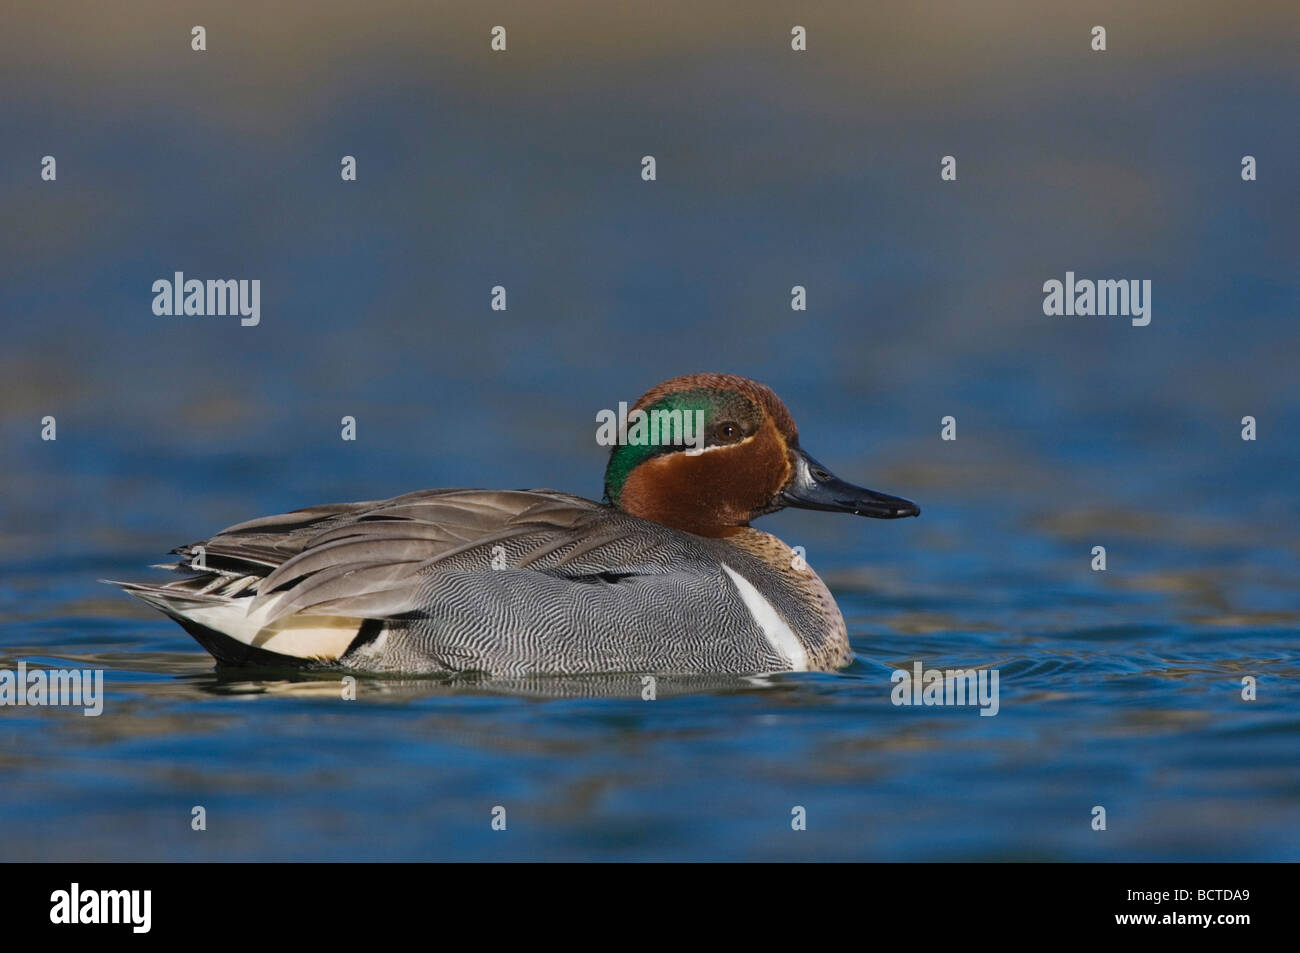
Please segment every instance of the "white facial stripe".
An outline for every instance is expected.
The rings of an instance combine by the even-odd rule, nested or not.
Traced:
[[[734,443],[728,444],[718,444],[701,448],[688,448],[684,451],[687,455],[694,456],[700,455],[704,453],[735,448],[744,445],[753,441],[758,434],[754,434]]]
[[[808,671],[807,654],[801,642],[775,609],[747,579],[723,562],[722,567],[731,579],[754,620],[777,653],[787,659],[791,671]]]

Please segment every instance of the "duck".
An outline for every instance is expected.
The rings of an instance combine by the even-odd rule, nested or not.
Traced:
[[[386,500],[320,505],[239,523],[198,542],[174,548],[175,562],[159,566],[181,576],[163,583],[114,583],[179,623],[221,666],[326,668],[357,673],[513,677],[631,674],[744,675],[837,670],[853,661],[844,619],[830,591],[798,551],[750,522],[788,506],[884,519],[920,516],[916,503],[842,481],[801,448],[794,418],[772,388],[744,376],[700,372],[666,380],[639,397],[632,413],[686,411],[703,424],[692,446],[674,440],[618,439],[611,445],[601,502],[554,490],[437,489],[414,492]]]

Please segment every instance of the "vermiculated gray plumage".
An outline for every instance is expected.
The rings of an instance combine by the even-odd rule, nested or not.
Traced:
[[[601,673],[756,673],[789,670],[790,664],[766,634],[723,565],[751,581],[806,647],[814,668],[832,668],[844,662],[843,623],[821,584],[773,570],[771,563],[732,542],[684,533],[578,497],[550,490],[508,491],[452,489],[416,492],[385,501],[320,506],[237,524],[200,543],[178,548],[178,568],[192,574],[163,586],[127,584],[125,588],[183,622],[196,606],[236,606],[270,628],[301,618],[355,619],[356,638],[326,664],[357,670],[399,672],[483,672],[501,676]],[[192,621],[186,627],[210,648]]]

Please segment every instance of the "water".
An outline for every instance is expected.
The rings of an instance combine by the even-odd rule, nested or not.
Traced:
[[[159,554],[127,541],[114,526],[65,525],[51,540],[85,536],[76,557],[52,544],[39,559],[6,564],[0,602],[6,637],[0,665],[103,668],[106,712],[95,719],[67,709],[5,709],[0,724],[0,820],[25,837],[6,842],[5,859],[854,858],[891,859],[1297,859],[1300,730],[1294,539],[1265,526],[1244,535],[1227,520],[1192,522],[1133,510],[1106,514],[1100,535],[1073,527],[1098,524],[1086,511],[1037,518],[1034,495],[981,502],[989,493],[946,487],[934,472],[912,483],[903,468],[886,486],[911,492],[927,507],[921,520],[885,524],[826,514],[782,514],[766,522],[802,544],[834,590],[849,624],[857,660],[841,674],[779,675],[758,684],[661,684],[657,701],[600,696],[600,685],[531,686],[524,692],[427,680],[362,679],[356,701],[344,701],[337,678],[217,670],[177,626],[93,580],[101,576],[138,577]],[[1000,710],[894,707],[889,672],[919,659],[927,667],[991,666],[1000,670]],[[114,524],[178,520],[167,507],[129,497]],[[170,539],[185,540],[223,520],[192,509]],[[1110,569],[1091,572],[1091,538],[1106,538]],[[208,810],[208,832],[189,830],[193,805]],[[1108,831],[1089,829],[1094,804],[1108,809]],[[1241,700],[1241,677],[1258,678],[1258,700]],[[791,809],[807,809],[808,831],[790,831]],[[491,810],[506,807],[508,832],[490,830]],[[138,477],[152,483],[158,462],[146,457]],[[162,499],[184,493],[183,482],[166,480]],[[254,467],[249,480],[275,484]]]
[[[288,33],[259,13],[207,25],[223,43],[197,64],[159,39],[159,13],[85,10],[75,36],[41,13],[0,40],[6,87],[0,209],[22,227],[0,231],[0,448],[0,666],[103,668],[105,712],[0,708],[0,829],[0,859],[805,859],[1300,860],[1300,522],[1297,518],[1300,194],[1283,157],[1297,155],[1294,6],[1282,5],[1207,42],[1177,3],[1110,28],[1126,40],[1103,63],[1078,53],[1065,14],[986,10],[978,24],[829,7],[816,58],[797,62],[768,40],[788,34],[787,13],[766,11],[743,26],[692,8],[699,32],[666,29],[630,10],[573,23],[517,8],[520,44],[485,82],[483,60],[454,38],[481,23],[408,10],[381,25]],[[326,501],[379,498],[431,486],[552,487],[598,497],[604,457],[592,438],[596,414],[672,375],[704,369],[742,372],[771,384],[792,408],[807,449],[844,478],[919,502],[922,518],[888,523],[829,514],[783,512],[759,524],[805,550],[843,608],[857,660],[843,672],[716,684],[662,681],[655,702],[573,684],[518,687],[364,678],[351,702],[333,677],[222,671],[177,626],[97,580],[146,578],[168,549],[243,519]],[[173,273],[263,280],[263,324],[154,317],[149,284]],[[1065,274],[1153,280],[1153,323],[1043,316],[1041,284]],[[891,671],[927,666],[999,670],[1000,712],[891,705]],[[40,183],[31,156],[59,154],[59,183]],[[337,155],[359,153],[356,188],[337,182]],[[940,188],[937,158],[957,152],[960,180]],[[639,157],[658,153],[661,181],[641,183]],[[1259,182],[1238,179],[1243,153],[1262,156]],[[809,287],[809,312],[788,310],[792,284]],[[509,311],[486,308],[495,283],[509,287]],[[341,416],[357,417],[359,440],[339,440]],[[58,440],[38,439],[43,416],[57,417]],[[958,440],[938,439],[945,415],[957,417]],[[1246,414],[1258,418],[1259,440],[1239,438]],[[207,832],[190,830],[193,806],[207,809]],[[807,831],[791,831],[793,807],[807,809]],[[1096,545],[1107,547],[1107,571],[1090,569]]]

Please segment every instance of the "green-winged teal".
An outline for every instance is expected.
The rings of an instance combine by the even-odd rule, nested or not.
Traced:
[[[171,616],[222,663],[320,665],[359,671],[482,672],[497,675],[612,673],[756,673],[838,669],[851,658],[843,617],[824,583],[784,542],[749,525],[754,518],[789,506],[887,518],[920,515],[916,504],[842,482],[801,449],[792,415],[770,388],[741,376],[698,373],[669,380],[640,397],[633,411],[701,411],[704,428],[698,445],[622,442],[613,446],[606,472],[604,504],[550,490],[431,489],[381,501],[319,506],[245,522],[175,551],[183,578],[160,585],[121,583],[123,588]]]

